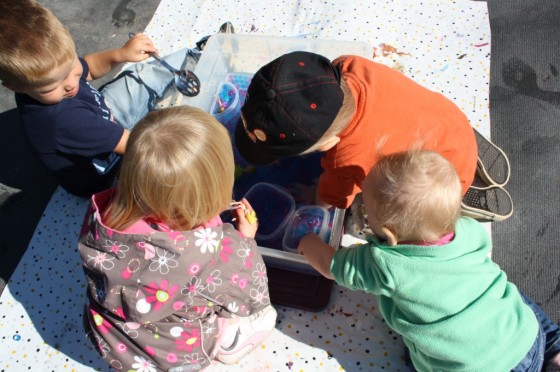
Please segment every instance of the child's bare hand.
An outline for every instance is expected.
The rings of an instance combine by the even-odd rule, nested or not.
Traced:
[[[308,234],[302,238],[298,246],[298,253],[303,254],[307,262],[326,278],[333,279],[333,277],[330,271],[330,265],[333,257],[336,251],[333,247],[324,242],[317,234]]]
[[[303,255],[308,254],[306,255],[311,255],[317,252],[320,254],[320,250],[324,249],[325,244],[319,236],[315,234],[307,234],[301,239],[297,248],[298,253]]]
[[[150,53],[158,53],[158,51],[153,44],[151,40],[146,34],[138,33],[128,40],[126,44],[121,48],[122,58],[124,61],[131,62],[139,62],[144,60],[148,58]]]
[[[244,198],[241,201],[241,207],[232,211],[237,221],[237,227],[240,232],[244,235],[248,237],[254,238],[258,227],[258,220],[256,215],[249,202]]]

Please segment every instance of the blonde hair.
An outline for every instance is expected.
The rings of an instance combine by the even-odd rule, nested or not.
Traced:
[[[334,137],[341,133],[349,124],[355,112],[355,102],[352,94],[345,80],[341,78],[341,87],[344,97],[342,106],[332,124],[318,141],[308,149],[303,152],[302,154],[310,153],[318,150],[333,137]]]
[[[460,208],[462,196],[462,190],[459,178],[453,165],[443,157],[434,151],[418,150],[397,153],[383,157],[372,169],[369,177],[373,178],[364,192],[368,193],[374,203],[376,210],[367,213],[374,213],[382,226],[390,227],[396,233],[398,240],[419,241],[431,242],[437,240],[446,233],[453,232],[455,224],[460,214]]]
[[[44,79],[50,71],[76,58],[75,45],[69,32],[56,17],[52,12],[32,0],[19,0],[15,1],[0,1],[0,79],[3,83],[17,87],[31,87],[47,83]]]
[[[117,194],[104,216],[105,223],[113,229],[122,230],[140,218],[149,218],[166,224],[171,228],[177,230],[189,230],[206,222],[224,210],[231,201],[234,179],[234,165],[232,145],[227,129],[219,123],[210,115],[197,108],[185,106],[157,110],[150,113],[135,126],[130,135],[120,172]]]

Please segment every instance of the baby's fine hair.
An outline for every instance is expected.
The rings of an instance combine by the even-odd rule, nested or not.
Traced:
[[[390,226],[394,229],[399,239],[430,242],[437,240],[446,233],[453,232],[455,224],[460,214],[462,195],[462,190],[459,178],[453,165],[441,155],[433,151],[421,150],[412,150],[383,157],[372,169],[373,175],[371,190],[363,191],[370,192],[377,208],[375,212],[381,225]]]
[[[77,57],[74,43],[69,32],[50,10],[31,0],[0,0],[0,80],[7,85],[26,88],[46,83],[45,76],[51,71],[61,65]]]
[[[140,218],[149,218],[166,224],[171,228],[177,230],[189,230],[206,222],[226,209],[231,201],[234,181],[234,165],[232,145],[227,129],[208,114],[197,108],[186,106],[179,106],[154,111],[150,113],[135,126],[130,135],[120,171],[116,198],[103,217],[107,225],[121,231]]]

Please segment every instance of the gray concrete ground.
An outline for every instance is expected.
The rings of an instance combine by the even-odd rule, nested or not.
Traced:
[[[57,185],[53,178],[35,158],[27,144],[20,126],[13,93],[5,88],[0,87],[0,126],[2,133],[0,141],[0,294],[26,249],[42,213]],[[129,32],[139,32],[144,30],[151,19],[160,1],[156,0],[76,0],[72,1],[50,0],[37,1],[52,11],[69,30],[74,39],[78,54],[82,56],[91,52],[119,47],[127,41]],[[94,85],[98,86],[109,79],[112,75],[96,81]]]

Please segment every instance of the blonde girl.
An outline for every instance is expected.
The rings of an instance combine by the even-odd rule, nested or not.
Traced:
[[[118,187],[93,196],[78,243],[88,284],[88,300],[85,313],[86,331],[103,358],[114,368],[128,370],[142,368],[158,370],[193,371],[205,368],[216,360],[229,364],[236,362],[261,342],[275,327],[276,312],[270,305],[266,268],[254,239],[258,223],[244,217],[252,208],[246,200],[241,201],[240,208],[234,211],[238,225],[222,224],[219,214],[230,207],[234,178],[234,165],[232,147],[227,130],[208,114],[194,107],[180,106],[151,112],[135,126],[131,133],[120,172]]]

